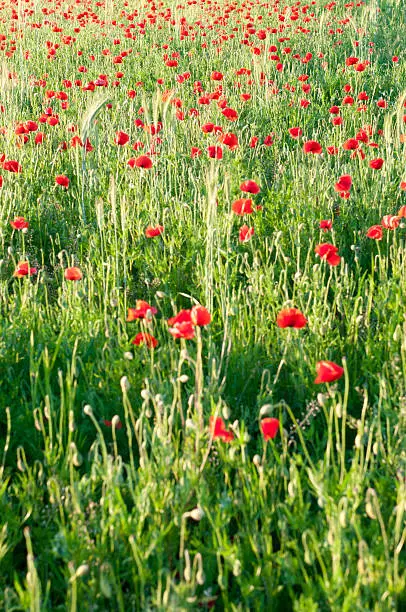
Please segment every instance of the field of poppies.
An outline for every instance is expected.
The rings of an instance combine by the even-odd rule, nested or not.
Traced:
[[[0,607],[1,611],[257,610],[309,612],[406,610],[406,12],[404,0],[324,1],[209,0],[2,0],[0,8]]]

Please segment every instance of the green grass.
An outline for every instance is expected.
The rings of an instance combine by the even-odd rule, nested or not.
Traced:
[[[259,610],[307,612],[406,610],[406,218],[377,241],[366,237],[367,229],[406,205],[406,122],[405,12],[401,0],[355,4],[315,2],[292,16],[288,3],[195,4],[115,2],[10,3],[1,6],[0,68],[0,146],[2,186],[0,190],[0,608],[8,611]],[[199,303],[208,308],[212,323],[196,330],[195,338],[175,340],[168,331],[168,318]],[[224,144],[222,160],[209,159],[206,147],[220,144],[216,133],[204,134],[200,126],[211,122],[238,136],[239,146],[231,152]],[[316,363],[327,359],[345,367],[338,382],[315,385]],[[276,315],[286,307],[297,307],[309,321],[303,329],[278,328]],[[368,125],[374,147],[363,145],[364,161],[341,146]],[[152,321],[127,321],[127,310],[143,299],[158,310]],[[325,242],[336,244],[342,260],[335,268],[316,256],[314,247]],[[241,218],[231,212],[232,202],[246,195],[263,208]],[[198,99],[220,85],[209,77],[214,70],[224,73],[220,100],[201,105]],[[213,439],[209,417],[222,417],[234,440]],[[265,442],[259,425],[266,416],[280,419],[276,438]],[[138,331],[150,331],[160,343],[154,350],[131,344]],[[349,199],[341,198],[333,187],[344,173],[353,177]],[[149,153],[154,164],[151,170],[128,167],[127,160]],[[22,145],[15,126],[37,120],[38,128]],[[217,103],[223,99],[239,113],[236,122],[227,121]],[[27,260],[38,274],[14,278],[18,262]],[[258,195],[243,194],[238,187],[249,178],[262,187]],[[303,143],[315,139],[323,146],[323,155],[304,154]],[[157,139],[134,123],[139,118],[147,125],[163,124]],[[81,87],[105,74],[109,85],[88,92]],[[79,266],[84,277],[77,282],[64,279],[65,268]],[[238,231],[244,223],[256,230],[250,241],[241,244]],[[56,126],[38,122],[48,107],[60,118]],[[353,56],[371,63],[359,73],[344,60]],[[30,223],[26,231],[13,230],[9,222],[21,215]],[[329,108],[338,104],[344,124],[333,127]],[[93,150],[70,146],[74,135],[90,140]],[[2,167],[5,160],[19,160],[23,172],[15,174]],[[116,131],[125,131],[131,139],[125,146],[114,145]],[[354,105],[342,105],[345,84],[351,85]],[[163,56],[179,52],[178,67],[166,67]],[[146,227],[164,225],[161,236],[146,238]],[[57,174],[70,178],[68,190],[54,184]],[[334,221],[330,233],[318,229],[322,218]],[[384,158],[382,170],[370,169],[369,160]],[[288,134],[291,127],[301,127],[303,134],[297,141]],[[52,92],[66,92],[68,107],[64,107]],[[309,92],[302,91],[301,75],[308,75]],[[38,131],[45,133],[43,144],[33,143]],[[265,41],[247,29],[267,31]],[[201,157],[191,158],[191,147],[202,149]],[[175,77],[186,72],[192,75],[181,84]],[[356,100],[360,91],[367,91],[368,101]],[[263,138],[273,134],[273,144],[265,147]],[[336,156],[326,153],[329,146],[339,147]],[[112,58],[128,51],[119,65]],[[53,60],[46,55],[58,43]],[[249,67],[251,76],[235,73]],[[239,94],[252,94],[246,103]]]

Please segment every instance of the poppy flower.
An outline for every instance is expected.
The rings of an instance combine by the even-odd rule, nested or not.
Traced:
[[[22,171],[22,167],[19,162],[18,162],[14,160],[8,160],[10,161],[5,161],[2,165],[3,169],[13,173],[19,173]]]
[[[59,175],[55,177],[55,182],[56,184],[65,188],[68,188],[69,186],[70,181],[68,177],[64,175]]]
[[[326,150],[329,155],[337,155],[339,150],[338,147],[334,146],[327,146]]]
[[[136,308],[128,308],[127,323],[137,319],[143,319],[148,318],[152,315],[157,314],[157,309],[149,304],[149,303],[143,300],[136,300]]]
[[[168,329],[169,332],[175,339],[180,338],[189,339],[193,339],[195,335],[195,329],[191,321],[184,321],[182,322],[177,322],[173,324],[173,326]]]
[[[192,147],[191,150],[191,158],[193,159],[197,157],[201,156],[202,152],[198,147]]]
[[[267,441],[275,438],[279,430],[280,426],[280,422],[277,418],[269,417],[262,420],[260,424],[260,427],[264,440]]]
[[[247,242],[251,239],[254,234],[254,229],[253,227],[249,227],[245,224],[240,228],[239,233],[239,241],[242,243]]]
[[[64,275],[65,279],[71,281],[77,281],[81,280],[83,275],[82,274],[81,270],[77,267],[71,267],[66,269],[65,268]]]
[[[225,145],[231,150],[235,150],[238,146],[238,138],[235,134],[231,133],[227,133],[220,136],[220,142]]]
[[[282,309],[277,316],[276,323],[278,327],[283,328],[291,327],[293,328],[300,329],[306,326],[307,320],[301,311],[295,308]]]
[[[34,267],[30,268],[29,265],[28,261],[21,261],[17,263],[17,267],[13,275],[16,278],[21,278],[25,276],[29,276],[36,275],[38,270]]]
[[[192,323],[200,327],[210,324],[211,320],[211,315],[205,307],[200,305],[196,305],[192,307],[190,314],[190,318]]]
[[[401,220],[400,216],[386,215],[382,218],[381,224],[384,228],[392,230],[396,229],[399,225]]]
[[[168,325],[172,326],[178,323],[182,323],[187,322],[191,323],[191,312],[190,310],[182,309],[179,313],[175,315],[175,316],[168,319]]]
[[[320,154],[322,153],[322,149],[321,144],[314,140],[310,140],[306,142],[305,142],[303,146],[303,149],[304,153],[309,154],[307,153],[316,154]]]
[[[338,247],[328,243],[324,243],[316,246],[315,253],[320,256],[321,259],[327,261],[328,265],[335,266],[339,265],[341,258],[338,254]]]
[[[128,143],[129,141],[129,135],[126,133],[122,131],[117,131],[116,134],[114,141],[115,144],[121,146],[122,146]]]
[[[14,221],[10,221],[10,223],[11,227],[15,230],[21,230],[25,229],[29,227],[29,225],[28,221],[26,221],[24,217],[18,216],[20,217],[15,217]]]
[[[156,338],[150,334],[145,332],[139,332],[132,341],[132,344],[139,346],[143,344],[145,344],[148,348],[153,349],[151,348],[156,348],[158,344],[158,342]]]
[[[239,216],[243,216],[245,214],[252,214],[253,212],[253,203],[252,199],[245,198],[241,198],[233,202],[232,206],[232,210],[235,214]]]
[[[260,188],[258,184],[253,180],[250,179],[245,181],[240,185],[240,190],[243,192],[254,194],[258,194],[260,192]]]
[[[146,169],[151,169],[153,165],[152,161],[149,156],[143,155],[142,155],[137,158],[132,158],[127,162],[130,167],[133,168],[135,166],[139,168]]]
[[[381,225],[374,225],[370,227],[366,233],[366,236],[371,239],[378,240],[382,240],[383,234],[383,230]]]
[[[289,128],[289,130],[288,130],[291,137],[295,139],[300,137],[303,133],[302,129],[299,127],[292,127],[294,128]]]
[[[145,236],[148,238],[152,238],[157,236],[163,233],[164,229],[165,228],[161,225],[154,226],[156,227],[148,226],[145,230]]]
[[[384,160],[381,158],[377,158],[372,160],[369,162],[369,167],[375,170],[380,170],[382,167],[384,163]]]
[[[346,192],[350,191],[352,184],[352,179],[350,175],[344,175],[340,177],[338,181],[335,185],[335,190],[338,192]]]
[[[202,132],[205,133],[212,133],[214,130],[215,125],[211,122],[204,124],[201,128]]]
[[[316,368],[317,376],[313,383],[317,384],[328,383],[333,382],[341,378],[344,373],[344,369],[340,366],[333,362],[329,361],[321,361],[316,364]]]
[[[230,108],[226,108],[222,111],[222,115],[230,121],[236,121],[238,118],[238,114],[234,109]]]
[[[208,146],[207,149],[208,154],[210,158],[215,159],[221,160],[223,156],[223,152],[221,147],[219,146]]]
[[[398,212],[398,216],[402,218],[406,218],[406,205],[402,205]]]
[[[343,149],[348,151],[352,150],[356,150],[359,146],[359,141],[355,138],[351,138],[342,144],[343,148]]]
[[[319,223],[319,228],[326,232],[332,229],[333,222],[330,220],[321,220]]]
[[[234,438],[234,433],[226,429],[225,424],[221,417],[214,418],[212,415],[209,420],[209,425],[210,433],[213,439],[219,439],[225,442],[231,442]]]
[[[344,105],[348,105],[349,106],[353,105],[355,101],[353,97],[351,96],[345,96],[342,101],[343,106]]]

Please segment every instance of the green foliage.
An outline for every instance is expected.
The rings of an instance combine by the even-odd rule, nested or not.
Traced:
[[[268,28],[265,47],[290,45],[294,54],[312,53],[312,62],[294,61],[290,53],[282,55],[283,71],[277,72],[273,61],[241,44],[250,17],[230,9],[221,30],[236,35],[218,46],[219,30],[206,28],[207,36],[181,36],[182,15],[199,30],[203,3],[170,4],[174,24],[160,16],[161,30],[145,20],[156,7],[123,2],[80,4],[70,10],[34,2],[24,25],[3,10],[4,25],[17,47],[0,72],[2,117],[1,153],[22,163],[22,174],[1,171],[0,214],[0,609],[15,611],[218,610],[327,611],[404,610],[406,606],[406,318],[406,250],[404,221],[379,242],[365,237],[369,227],[406,204],[399,182],[405,181],[404,94],[406,80],[402,0],[358,3],[326,3],[317,1],[301,13],[301,32],[285,10],[286,28],[271,4],[254,2],[250,10],[255,28]],[[196,304],[207,306],[213,320],[190,340],[173,340],[166,319]],[[224,72],[223,95],[240,116],[229,124],[216,104],[200,105],[192,83],[201,81],[204,92],[216,89],[209,77],[214,69]],[[49,106],[60,116],[58,125],[38,124],[47,137],[37,146],[33,135],[19,148],[15,125],[39,118]],[[242,219],[231,213],[232,202],[241,197],[240,184],[248,178],[258,181],[262,191],[251,198],[260,209]],[[219,144],[218,135],[200,130],[208,121],[238,135],[239,145],[233,152],[223,145],[223,160],[208,159],[206,146]],[[63,79],[93,81],[101,74],[109,75],[105,96],[76,85],[68,89],[69,107],[44,92],[61,90]],[[368,125],[380,148],[365,147],[366,160],[351,157],[341,144]],[[317,387],[314,383],[316,362],[329,359],[345,367],[342,380]],[[309,321],[304,329],[281,329],[275,324],[279,311],[294,305]],[[315,256],[315,245],[329,241],[339,246],[341,264],[333,268]],[[141,298],[158,309],[152,320],[127,322],[127,311]],[[342,104],[344,84],[370,97],[364,109]],[[263,417],[278,417],[281,426],[276,438],[265,443],[259,425]],[[234,440],[213,439],[208,417],[223,417]],[[130,343],[139,331],[153,333],[159,344],[154,350]],[[353,179],[350,199],[340,198],[333,185],[345,173]],[[372,62],[364,72],[344,70],[346,58],[355,55]],[[119,129],[144,146],[137,151],[113,144]],[[130,168],[126,162],[142,153],[151,153],[153,169]],[[12,276],[19,261],[28,261],[39,273],[21,279]],[[134,124],[140,118],[149,126],[162,122],[161,142]],[[319,140],[324,155],[304,155],[303,140]],[[256,227],[251,241],[239,242],[238,231],[243,222]],[[340,104],[343,126],[332,127],[329,107]],[[10,220],[23,215],[30,223],[27,231],[12,230]],[[65,279],[65,269],[77,265],[84,276],[78,282]],[[180,52],[177,69],[166,67],[162,55]],[[93,150],[70,146],[74,135],[90,140]],[[147,239],[145,227],[163,224],[163,235]],[[380,154],[386,161],[377,173],[367,163]],[[318,229],[321,218],[334,221],[329,235]],[[132,47],[122,64],[112,64],[112,56]],[[304,138],[294,141],[287,128],[301,126]],[[70,178],[68,190],[54,184],[60,173]],[[124,36],[129,23],[138,23],[134,40]],[[60,45],[52,61],[45,41]],[[310,92],[301,90],[303,73],[309,76]],[[174,77],[187,71],[192,76],[182,84]],[[250,80],[235,71],[250,66]],[[78,39],[71,45],[60,41],[66,34]],[[202,156],[191,158],[191,147],[201,148]],[[338,146],[337,155],[327,155],[326,146]],[[385,110],[375,104],[382,96],[389,104]],[[243,103],[239,95],[248,91],[252,99]],[[77,72],[81,62],[90,72]],[[262,142],[273,134],[273,145]]]

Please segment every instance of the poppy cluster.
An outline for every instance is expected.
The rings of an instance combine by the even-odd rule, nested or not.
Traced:
[[[195,328],[209,325],[211,321],[211,315],[206,308],[200,305],[195,305],[191,310],[182,310],[175,316],[168,319],[168,324],[169,326],[168,331],[174,338],[193,339],[195,336]]]

